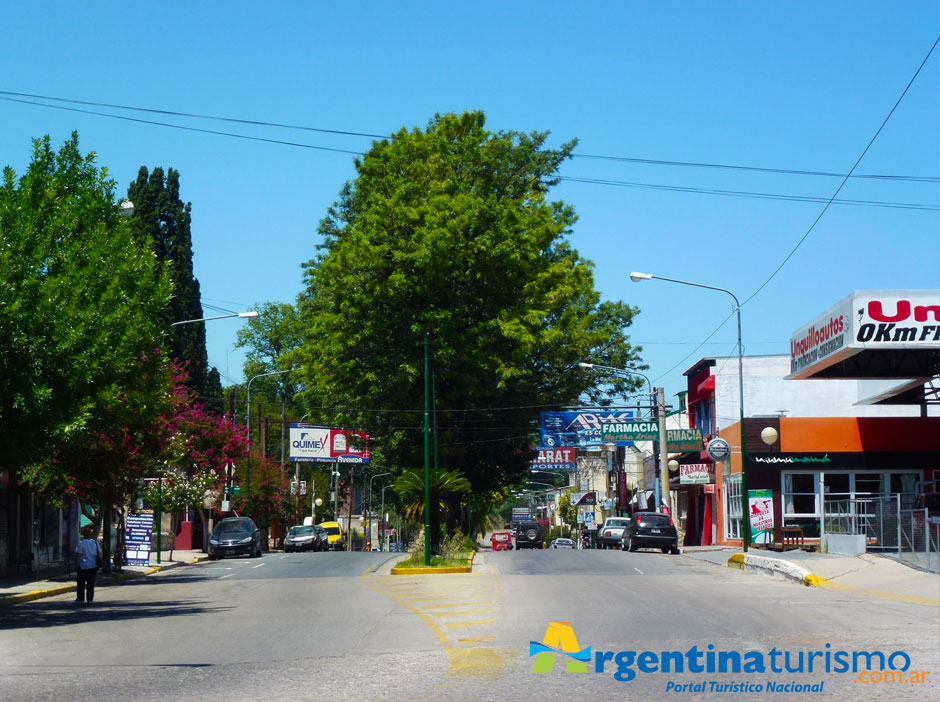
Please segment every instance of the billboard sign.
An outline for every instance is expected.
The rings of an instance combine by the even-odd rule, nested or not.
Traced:
[[[624,422],[605,422],[602,426],[602,441],[658,441],[659,437],[658,423],[654,420],[637,420]],[[703,435],[701,428],[689,428],[687,429],[666,429],[667,450],[671,452],[679,452],[702,451],[704,447]]]
[[[748,490],[748,505],[751,539],[751,543],[771,543],[773,539],[774,527],[773,496],[771,490],[766,489],[762,490]]]
[[[369,436],[363,432],[296,423],[291,423],[290,428],[290,460],[306,462],[370,463],[370,452],[368,446]]]
[[[840,301],[793,334],[790,341],[790,380],[807,378],[860,352],[867,350],[913,349],[940,349],[940,290],[890,290],[886,291],[856,291]]]
[[[138,512],[129,512],[126,517],[125,534],[125,545],[124,564],[130,566],[149,566],[154,524],[154,514],[152,510],[142,510]]]
[[[541,412],[540,422],[541,434],[541,445],[547,447],[571,446],[584,449],[602,443],[611,443],[622,446],[632,445],[633,441],[621,440],[605,442],[602,436],[602,427],[605,422],[629,422],[633,416],[633,411],[610,411],[598,410],[592,411]]]
[[[576,466],[576,451],[575,447],[555,447],[542,446],[538,447],[532,447],[532,450],[537,452],[537,457],[530,462],[530,471],[549,470],[564,470],[568,471],[575,470]]]

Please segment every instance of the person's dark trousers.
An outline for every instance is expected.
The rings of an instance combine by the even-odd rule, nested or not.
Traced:
[[[77,572],[77,588],[76,601],[94,602],[94,592],[97,567],[90,569],[79,569]]]

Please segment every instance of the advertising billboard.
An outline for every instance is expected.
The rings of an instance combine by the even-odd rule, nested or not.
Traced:
[[[363,432],[337,428],[324,427],[306,424],[292,423],[289,428],[290,461],[307,462],[352,463],[366,464],[370,462],[369,436]]]
[[[831,307],[808,324],[800,328],[790,337],[790,379],[810,378],[830,367],[855,355],[866,351],[933,349],[940,348],[940,290],[891,290],[887,291],[856,291]]]
[[[581,448],[607,443],[630,447],[634,442],[624,440],[604,441],[602,437],[602,428],[604,423],[613,422],[626,422],[633,417],[633,411],[624,411],[584,410],[586,411],[540,412],[541,446],[548,447],[570,446]]]
[[[544,446],[540,447],[532,447],[532,450],[537,452],[536,456],[529,464],[531,471],[548,470],[565,470],[570,471],[576,469],[576,449],[573,447],[553,447]]]

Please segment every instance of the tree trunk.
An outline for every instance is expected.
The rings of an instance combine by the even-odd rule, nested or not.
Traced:
[[[102,551],[102,574],[111,574],[111,549],[110,545],[112,508],[114,507],[108,502],[102,500],[99,510],[101,515],[103,528],[102,531],[103,538]]]

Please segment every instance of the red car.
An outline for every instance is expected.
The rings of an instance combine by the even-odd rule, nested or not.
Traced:
[[[492,549],[494,551],[509,550],[513,549],[511,532],[503,531],[499,532],[494,532],[491,537]]]

